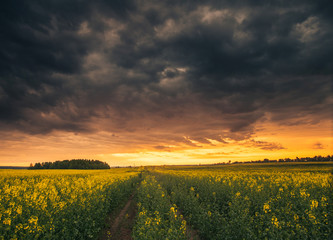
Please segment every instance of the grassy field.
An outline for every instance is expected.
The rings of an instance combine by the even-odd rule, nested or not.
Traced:
[[[199,166],[172,166],[99,170],[0,170],[0,239],[98,239],[101,231],[105,228],[105,220],[108,215],[120,211],[133,193],[136,206],[136,216],[131,219],[126,218],[127,214],[123,211],[124,221],[134,221],[128,235],[126,239],[271,239],[328,239],[332,237],[332,163],[267,163],[263,164],[209,165]],[[111,235],[107,239],[113,239]]]

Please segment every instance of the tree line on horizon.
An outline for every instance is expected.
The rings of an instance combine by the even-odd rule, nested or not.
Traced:
[[[99,160],[79,159],[74,159],[70,160],[66,160],[60,161],[60,160],[53,162],[44,162],[40,163],[40,162],[33,164],[31,163],[29,168],[27,169],[110,169],[110,166],[105,162],[99,161]]]
[[[328,162],[333,161],[333,155],[321,156],[320,154],[319,156],[309,157],[301,157],[303,158],[296,157],[295,159],[287,158],[276,160],[271,160],[267,158],[263,160],[242,161],[238,161],[232,162],[230,161],[226,163],[216,163],[216,165],[223,164],[234,164],[253,163],[264,163],[283,162]]]

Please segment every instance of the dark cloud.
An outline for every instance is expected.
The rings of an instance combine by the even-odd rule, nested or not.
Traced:
[[[172,148],[167,146],[157,145],[158,146],[154,146],[154,149],[158,150],[169,151],[169,152],[172,151]]]
[[[325,147],[322,143],[318,142],[312,145],[314,146],[311,148],[316,149],[325,149]]]
[[[269,142],[263,141],[256,141],[252,139],[247,142],[246,141],[246,145],[250,145],[248,146],[259,148],[265,150],[274,151],[276,150],[287,149],[281,145],[282,144]]]
[[[0,40],[0,129],[17,130],[33,134],[43,134],[55,130],[82,132],[106,131],[111,132],[145,132],[149,135],[167,130],[169,135],[158,135],[167,141],[196,146],[190,139],[203,144],[210,144],[209,138],[226,144],[228,138],[240,141],[253,137],[255,123],[269,115],[272,121],[292,125],[305,121],[314,123],[330,117],[332,85],[333,54],[332,33],[333,21],[329,10],[333,5],[330,1],[294,1],[286,3],[281,1],[270,2],[264,1],[195,1],[188,3],[181,1],[152,2],[148,1],[16,1],[1,2],[0,14],[2,34]],[[281,146],[262,142],[252,142],[262,149],[281,149]]]

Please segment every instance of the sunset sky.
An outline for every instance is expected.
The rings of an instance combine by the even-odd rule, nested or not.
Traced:
[[[27,1],[12,0],[0,2],[0,166],[27,166],[31,163],[79,158],[103,160],[113,166],[175,164],[198,164],[250,160],[290,158],[332,154],[333,142],[332,129],[333,89],[333,1],[308,1],[304,0],[288,1],[190,1],[70,0]]]

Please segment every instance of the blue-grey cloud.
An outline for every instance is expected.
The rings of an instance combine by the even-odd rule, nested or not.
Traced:
[[[76,131],[96,131],[101,129],[113,132],[146,130],[158,132],[166,129],[171,133],[167,137],[172,141],[184,142],[184,136],[202,143],[209,143],[208,138],[223,142],[225,137],[241,140],[253,136],[255,123],[269,114],[271,120],[284,124],[296,124],[302,119],[314,122],[330,118],[332,83],[333,56],[332,34],[333,24],[331,12],[333,4],[329,1],[294,1],[287,3],[280,1],[232,1],[192,1],[188,3],[177,1],[154,2],[150,1],[25,1],[16,0],[1,3],[0,14],[2,34],[0,38],[0,129],[14,129],[32,134],[39,133],[44,134],[53,130]],[[97,128],[95,123],[104,123]],[[266,146],[275,149],[280,146]]]

